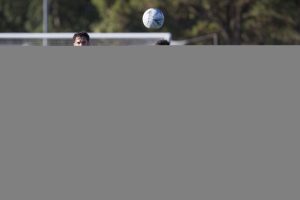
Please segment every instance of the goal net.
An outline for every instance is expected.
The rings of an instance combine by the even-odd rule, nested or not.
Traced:
[[[183,40],[172,41],[172,44],[175,45],[218,45],[218,34],[216,33],[210,33],[212,34],[208,34],[196,37]]]
[[[72,46],[73,44],[72,38],[75,33],[0,33],[0,46]],[[153,45],[156,41],[160,40],[164,40],[171,41],[171,34],[166,32],[162,33],[89,33],[90,37],[90,42],[92,46],[109,45]]]

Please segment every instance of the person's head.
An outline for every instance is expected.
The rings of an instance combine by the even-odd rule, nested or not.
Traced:
[[[73,46],[89,46],[90,44],[90,38],[88,33],[86,32],[78,32],[74,34],[73,37]]]
[[[155,43],[157,45],[170,45],[170,42],[166,40],[160,40]]]

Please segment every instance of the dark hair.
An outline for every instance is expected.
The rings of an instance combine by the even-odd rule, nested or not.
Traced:
[[[88,32],[87,34],[87,32],[78,32],[74,34],[73,37],[73,42],[75,42],[75,39],[78,37],[82,38],[86,38],[89,43],[90,39]]]
[[[156,45],[170,45],[170,42],[166,40],[160,40],[156,42]]]

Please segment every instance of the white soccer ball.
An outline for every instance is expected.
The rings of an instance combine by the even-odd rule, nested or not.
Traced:
[[[164,23],[164,16],[163,12],[159,9],[155,8],[150,8],[144,12],[142,20],[145,27],[149,29],[158,29],[162,27]]]

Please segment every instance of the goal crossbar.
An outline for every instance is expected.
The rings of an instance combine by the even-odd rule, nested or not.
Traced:
[[[0,33],[0,45],[34,45],[53,46],[70,45],[73,37],[74,33],[67,32],[61,33],[15,33],[11,32],[9,33]],[[130,32],[108,33],[96,33],[92,32],[88,33],[92,41],[93,45],[118,44],[125,44],[129,45],[131,44],[152,43],[158,40],[164,40],[171,41],[172,37],[171,33],[165,32]]]
[[[164,39],[170,41],[171,39],[171,34],[166,32],[162,33],[129,33],[125,32],[127,33],[89,33],[89,34],[91,38],[102,39],[142,39],[146,38],[153,39]],[[21,38],[26,39],[70,39],[73,37],[74,33],[0,33],[0,39],[17,39]]]

